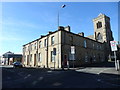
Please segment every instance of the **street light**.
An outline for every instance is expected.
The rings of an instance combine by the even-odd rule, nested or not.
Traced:
[[[59,30],[58,32],[58,69],[59,67]],[[58,27],[56,28],[59,28],[59,20],[60,22],[59,17],[60,17],[59,13],[60,11],[59,10],[60,8],[58,8],[58,19],[57,17],[58,21]],[[62,5],[61,8],[64,8],[66,5]]]
[[[60,15],[59,17],[59,12],[60,12],[58,8],[58,28],[59,26],[59,21],[60,21],[59,19]],[[62,5],[61,8],[63,8],[67,5]]]

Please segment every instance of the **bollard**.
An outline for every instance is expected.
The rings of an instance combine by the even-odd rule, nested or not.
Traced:
[[[117,60],[117,69],[119,72],[120,67],[119,69],[119,60]]]

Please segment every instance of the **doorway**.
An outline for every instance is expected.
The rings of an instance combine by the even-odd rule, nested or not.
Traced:
[[[29,65],[29,55],[27,55],[27,65]]]
[[[67,64],[67,55],[65,53],[64,58],[64,65],[66,68]]]
[[[36,64],[36,54],[34,54],[34,67]]]

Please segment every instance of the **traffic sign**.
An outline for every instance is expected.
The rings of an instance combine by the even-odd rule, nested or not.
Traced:
[[[116,43],[118,42],[114,41],[110,41],[111,49],[113,51],[117,51],[117,47]]]
[[[71,46],[71,54],[75,54],[75,46]]]

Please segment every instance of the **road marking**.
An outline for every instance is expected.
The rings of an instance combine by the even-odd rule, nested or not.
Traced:
[[[100,80],[102,79],[97,79],[98,82],[102,81]]]
[[[98,74],[99,74],[106,70],[110,69],[112,68],[106,68],[97,73]]]
[[[43,78],[44,77],[39,77],[38,80],[42,80]]]
[[[112,68],[86,68],[84,69],[80,69],[75,71],[82,72],[91,73],[95,74],[99,74],[106,70],[110,69]]]
[[[52,84],[55,86],[60,86],[62,84],[58,82],[56,82]]]
[[[23,72],[21,72],[17,74],[20,76],[23,76]]]
[[[53,71],[46,71],[50,73]]]
[[[30,74],[27,75],[28,77],[32,75]]]
[[[25,77],[23,78],[25,79],[31,76],[31,74],[29,74]]]
[[[28,76],[24,77],[24,79],[28,78],[26,77]]]
[[[108,69],[104,69],[99,72],[96,74],[99,74]]]
[[[35,85],[37,82],[38,81],[35,81],[31,84]]]

